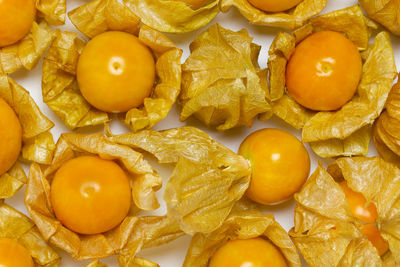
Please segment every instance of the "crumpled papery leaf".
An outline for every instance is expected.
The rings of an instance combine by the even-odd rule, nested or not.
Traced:
[[[104,264],[97,259],[95,260],[94,260],[85,266],[86,267],[108,267],[106,266],[108,265]]]
[[[127,146],[117,144],[108,140],[101,134],[88,135],[72,134],[63,134],[58,141],[52,163],[48,166],[41,166],[35,163],[31,165],[25,198],[25,203],[32,218],[45,240],[66,251],[74,258],[79,260],[99,258],[117,254],[124,259],[128,259],[120,266],[133,266],[129,263],[135,260],[135,255],[141,248],[156,246],[169,242],[183,234],[177,223],[170,221],[165,217],[135,217],[135,210],[153,210],[159,207],[155,193],[161,186],[161,178],[143,158],[142,154]],[[132,181],[132,204],[131,211],[118,227],[102,234],[92,235],[80,235],[64,227],[56,218],[50,204],[50,184],[55,173],[60,166],[72,158],[89,154],[93,154],[105,159],[113,160],[121,165]]]
[[[400,88],[400,84],[399,82],[393,86],[389,94],[389,96],[386,102],[386,110],[381,114],[376,123],[374,129],[374,140],[376,148],[379,153],[385,160],[393,163],[400,166],[400,136],[398,133],[400,126],[400,104],[399,100]]]
[[[76,79],[76,69],[79,56],[86,44],[79,39],[75,33],[58,31],[57,36],[44,59],[42,85],[44,102],[60,117],[67,127],[71,129],[102,124],[110,120],[112,115],[98,110],[90,105],[81,94]],[[157,82],[150,97],[146,98],[143,105],[120,114],[121,120],[134,131],[152,127],[167,116],[169,111],[177,98],[180,91],[181,75],[181,66],[180,59],[182,51],[162,34],[146,26],[141,26],[137,37],[152,50],[156,60],[156,66]],[[139,21],[136,15],[126,6],[115,0],[95,0],[68,13],[72,22],[79,30],[91,38],[108,30],[118,30],[136,34],[138,31]]]
[[[301,266],[300,258],[294,245],[290,239],[286,231],[275,220],[273,215],[263,215],[260,211],[249,206],[239,201],[234,207],[230,215],[219,228],[210,233],[196,233],[193,237],[184,262],[183,267],[207,267],[210,259],[218,249],[230,240],[255,238],[256,237],[261,237],[271,241],[276,246],[280,249],[287,262],[289,267]]]
[[[222,12],[227,12],[232,6],[236,7],[245,18],[252,24],[277,27],[293,30],[301,26],[310,18],[320,13],[326,5],[328,1],[326,0],[305,0],[301,2],[295,7],[287,11],[283,12],[266,12],[255,7],[246,0],[220,0],[220,8]]]
[[[369,158],[363,157],[354,157],[352,158],[340,158],[326,170],[320,165],[308,180],[299,193],[295,194],[296,205],[295,212],[295,226],[290,230],[289,234],[309,265],[310,266],[394,266],[400,263],[400,243],[398,239],[398,234],[400,230],[400,199],[400,169],[378,157]],[[343,181],[343,179],[347,181],[348,186],[354,191],[362,193],[368,202],[373,202],[377,206],[378,217],[376,224],[383,238],[389,242],[390,250],[381,257],[376,249],[368,239],[362,234],[360,227],[365,223],[354,217],[347,203],[345,195],[338,182]]]
[[[48,26],[46,22],[33,22],[30,32],[26,37],[15,44],[8,46],[0,48],[0,75],[10,74],[22,68],[29,70],[33,69],[36,65],[42,55],[49,46],[55,37],[55,32]]]
[[[19,119],[22,129],[23,136],[21,160],[37,162],[43,164],[50,164],[55,146],[50,130],[54,125],[48,118],[43,115],[36,104],[33,99],[25,89],[19,85],[12,79],[5,75],[0,75],[0,98],[3,98],[14,110]],[[8,198],[14,195],[26,182],[26,176],[20,164],[17,161],[14,166],[6,173],[0,176],[0,199],[4,198]]]
[[[139,16],[142,22],[150,27],[162,32],[179,33],[183,33],[193,31],[207,24],[219,13],[218,0],[209,0],[206,5],[198,9],[193,9],[183,2],[174,0],[124,0],[125,4],[130,7],[133,12]]]
[[[209,126],[217,126],[217,130],[225,130],[240,126],[251,126],[253,120],[258,114],[265,113],[263,119],[269,118],[271,113],[271,107],[268,101],[268,93],[265,69],[260,69],[257,62],[259,52],[261,47],[251,42],[253,40],[245,29],[235,32],[225,29],[216,23],[198,36],[190,45],[191,54],[183,65],[182,82],[182,92],[180,96],[180,101],[183,107],[180,117],[182,121],[193,115]]]
[[[377,35],[373,45],[368,46],[370,32],[376,25],[364,17],[359,6],[354,6],[345,9],[336,11],[311,19],[310,23],[290,34],[280,32],[273,42],[269,52],[270,56],[268,64],[269,68],[270,90],[273,113],[297,129],[302,128],[302,136],[303,142],[309,142],[315,153],[322,157],[328,157],[362,155],[367,155],[371,133],[371,126],[382,110],[392,83],[396,74],[396,70],[393,51],[388,33],[382,32]],[[295,45],[314,32],[324,30],[331,30],[341,32],[354,42],[361,52],[364,61],[363,72],[357,92],[350,101],[337,111],[329,112],[317,112],[306,109],[285,93],[285,74],[287,62],[295,49]]]
[[[398,0],[360,0],[359,2],[366,12],[370,17],[384,26],[394,34],[400,35],[400,4]]]
[[[175,168],[166,185],[164,196],[167,206],[169,218],[178,222],[182,230],[190,234],[198,232],[208,233],[213,231],[221,225],[230,212],[235,202],[242,197],[249,184],[250,176],[250,169],[246,160],[214,140],[201,130],[191,127],[183,127],[159,132],[152,130],[147,130],[136,133],[131,133],[110,137],[111,141],[147,151],[158,159],[160,163],[172,163],[176,164]]]
[[[8,205],[0,201],[0,237],[5,238],[9,238],[15,240],[27,249],[30,253],[37,267],[55,267],[59,266],[61,260],[59,256],[43,239],[34,223],[26,216]]]
[[[36,6],[39,11],[40,11],[39,16],[44,18],[49,24],[54,25],[61,25],[65,24],[66,10],[66,0],[36,0]]]

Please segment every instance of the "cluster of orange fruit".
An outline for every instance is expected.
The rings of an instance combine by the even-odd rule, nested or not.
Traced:
[[[155,81],[155,63],[151,50],[135,36],[121,32],[106,32],[90,40],[81,54],[77,68],[77,79],[82,94],[89,103],[100,110],[110,112],[123,112],[143,104],[143,100],[150,95]],[[51,201],[57,218],[68,228],[80,234],[94,234],[106,232],[119,224],[130,210],[131,192],[129,181],[124,172],[115,162],[94,157],[84,156],[68,161],[58,170],[51,185]],[[287,65],[286,74],[286,84],[288,92],[300,104],[312,110],[323,111],[337,110],[349,101],[355,93],[362,73],[362,60],[357,48],[353,43],[341,34],[333,31],[323,31],[309,36],[297,46]],[[247,191],[247,196],[254,201],[266,205],[276,204],[289,199],[302,187],[309,175],[310,169],[310,157],[304,145],[293,135],[278,129],[265,129],[253,133],[242,142],[238,152],[250,162],[252,170],[251,183]],[[219,249],[211,259],[209,266],[284,266],[288,266],[280,251],[270,242],[261,238],[231,241]],[[35,17],[36,11],[34,0],[0,0],[0,48],[15,43],[27,34]],[[22,138],[22,130],[16,115],[10,106],[0,97],[0,175],[10,169],[20,154]],[[341,183],[351,210],[355,216],[366,223],[362,231],[382,255],[388,249],[388,245],[373,225],[377,218],[376,206],[372,203],[367,206],[365,198],[359,193],[352,191],[345,183]],[[3,238],[0,242],[0,266],[34,266],[28,252],[21,245]],[[287,10],[298,4],[302,0],[248,0],[256,7],[265,11],[275,12]],[[194,7],[204,5],[204,1],[184,1]]]

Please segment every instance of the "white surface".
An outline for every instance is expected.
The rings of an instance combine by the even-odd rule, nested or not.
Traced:
[[[227,13],[221,13],[207,26],[190,33],[179,35],[166,34],[183,51],[182,64],[189,54],[189,44],[197,35],[211,25],[218,22],[224,27],[236,31],[245,27],[254,38],[254,42],[262,46],[259,59],[259,63],[262,68],[267,68],[268,50],[273,38],[281,30],[272,28],[251,25],[233,8]],[[217,140],[236,152],[243,139],[251,133],[261,128],[271,127],[284,129],[300,138],[300,132],[276,118],[263,122],[255,120],[254,125],[250,128],[240,128],[222,132],[207,128],[195,119],[189,119],[186,123],[179,122],[179,110],[174,106],[167,117],[153,128],[158,130],[166,129],[188,125],[195,126],[205,131]],[[21,71],[10,76],[29,91],[44,114],[50,118],[56,125],[52,130],[56,142],[61,133],[70,132],[42,100],[41,87],[41,80],[42,60],[31,72]],[[177,267],[182,265],[190,240],[190,236],[186,236],[173,242],[157,248],[148,249],[141,252],[137,255],[156,262],[163,267]],[[270,207],[266,210],[275,215],[278,222],[288,231],[293,225],[294,200],[282,204]],[[357,0],[329,0],[323,14],[328,12],[357,4]],[[24,187],[13,198],[6,200],[8,204],[27,214],[23,201]],[[62,258],[62,266],[83,266],[91,261],[74,261],[66,253],[59,251]],[[159,165],[152,159],[153,164],[166,182],[172,170],[170,167]],[[393,46],[395,53],[397,66],[400,66],[400,38],[392,36]],[[115,121],[111,125],[112,129],[115,134],[126,132],[129,130],[119,122]],[[161,215],[166,213],[166,209],[163,203],[163,189],[157,193],[162,207],[151,214]],[[88,2],[84,0],[68,0],[68,11]],[[321,159],[312,152],[307,145],[312,161],[312,172]],[[110,266],[119,266],[115,256],[100,260]],[[78,131],[82,133],[92,133],[102,131],[102,126]],[[68,20],[66,25],[57,28],[78,32]],[[376,151],[371,141],[369,155],[376,155]]]

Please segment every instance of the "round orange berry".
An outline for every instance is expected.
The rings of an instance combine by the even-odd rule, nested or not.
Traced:
[[[57,219],[66,227],[75,232],[82,234],[96,234],[106,232],[119,225],[129,212],[131,200],[131,193],[130,182],[126,174],[118,164],[110,160],[105,160],[95,156],[82,156],[70,160],[61,166],[57,171],[51,185],[51,192],[50,196],[53,209]]]
[[[93,106],[100,110],[108,112],[124,112],[137,107],[143,104],[145,98],[149,96],[152,92],[155,80],[155,63],[152,53],[148,47],[144,44],[134,35],[123,32],[114,31],[110,31],[98,35],[88,42],[79,58],[77,69],[77,80],[82,94],[87,101]]]
[[[357,48],[353,43],[342,34],[332,31],[322,31],[311,35],[298,44],[287,65],[286,74],[286,85],[288,93],[300,104],[307,108],[318,111],[330,111],[339,109],[351,99],[356,92],[362,73],[362,60]]]
[[[301,2],[304,0],[248,0],[253,6],[266,12],[278,12],[285,11],[296,6]]]
[[[34,263],[30,254],[28,250],[23,246],[16,241],[12,239],[6,238],[0,238],[0,267],[34,267]]]

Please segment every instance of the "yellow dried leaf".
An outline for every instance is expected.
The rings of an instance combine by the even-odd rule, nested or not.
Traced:
[[[23,136],[21,159],[25,161],[42,163],[43,164],[49,164],[53,156],[54,146],[53,137],[50,130],[54,125],[39,109],[33,99],[26,90],[6,75],[0,75],[0,97],[4,99],[16,113],[21,124]],[[0,177],[0,199],[11,197],[26,181],[26,176],[18,161],[8,172]]]
[[[309,266],[394,266],[400,262],[400,244],[396,238],[399,232],[400,204],[399,198],[400,180],[400,170],[392,164],[388,163],[377,157],[370,158],[362,157],[355,157],[351,158],[340,158],[326,171],[320,165],[303,187],[302,191],[296,194],[295,225],[289,233],[297,247],[303,255]],[[362,193],[367,201],[375,204],[378,212],[378,218],[375,223],[381,234],[389,243],[390,249],[381,258],[377,250],[361,231],[361,226],[365,224],[355,217],[350,210],[344,193],[338,182],[344,179],[353,191]]]
[[[108,267],[106,266],[108,265],[104,264],[97,259],[95,260],[94,260],[85,266],[86,267]]]
[[[0,203],[0,237],[9,238],[17,241],[29,251],[35,263],[35,266],[42,267],[59,266],[61,260],[57,253],[51,248],[41,236],[36,226],[28,217],[4,203]]]
[[[327,157],[366,155],[371,134],[370,130],[374,120],[378,117],[382,110],[392,83],[396,74],[394,57],[389,35],[384,32],[378,34],[373,45],[368,46],[371,28],[376,26],[364,17],[359,6],[354,6],[345,9],[331,12],[311,19],[309,24],[294,31],[291,35],[282,33],[277,36],[270,49],[269,68],[271,89],[270,93],[274,100],[272,104],[274,114],[296,128],[302,128],[302,140],[309,143],[318,156]],[[285,84],[285,71],[288,58],[294,50],[293,44],[297,44],[311,33],[323,30],[331,30],[340,32],[344,34],[357,45],[359,49],[364,51],[362,55],[364,60],[362,77],[357,92],[350,102],[337,111],[327,112],[317,112],[306,109],[297,103],[289,96],[284,94]]]
[[[184,127],[159,132],[150,130],[110,137],[111,141],[147,151],[156,157],[160,163],[172,163],[176,164],[173,174],[167,182],[164,197],[167,204],[169,218],[177,221],[184,232],[192,234],[198,232],[206,233],[213,231],[221,225],[230,212],[235,202],[240,199],[249,185],[250,171],[248,163],[241,157],[214,140],[201,130],[191,127]]]
[[[266,71],[258,67],[257,60],[260,47],[252,42],[253,38],[249,36],[246,30],[235,32],[225,29],[215,24],[197,37],[190,45],[191,54],[183,65],[182,82],[182,92],[180,96],[180,101],[183,107],[180,117],[182,121],[193,115],[209,126],[216,126],[220,131],[240,126],[251,126],[254,118],[258,114],[271,112],[271,108],[268,102],[267,82],[265,78]]]
[[[230,240],[243,239],[247,239],[257,237],[262,237],[270,241],[280,249],[290,267],[301,266],[300,259],[295,247],[291,241],[287,233],[274,219],[273,215],[263,215],[259,212],[254,210],[236,206],[229,216],[219,228],[210,233],[196,233],[193,237],[183,265],[183,267],[207,267],[210,259],[218,249]]]
[[[39,11],[40,11],[39,16],[44,17],[44,18],[49,24],[56,25],[62,25],[65,23],[66,9],[66,0],[36,0],[36,6]]]
[[[127,146],[116,144],[100,134],[89,135],[71,134],[62,135],[57,143],[52,163],[47,166],[41,166],[35,163],[31,165],[25,198],[25,203],[32,218],[45,240],[66,251],[74,258],[79,260],[99,258],[117,254],[122,266],[131,266],[131,262],[138,261],[135,256],[141,249],[161,245],[180,237],[183,233],[176,222],[170,220],[166,217],[136,217],[134,212],[139,210],[153,210],[159,207],[155,193],[161,186],[161,178],[143,158],[142,154]],[[56,217],[50,203],[50,184],[56,170],[70,159],[86,154],[93,154],[109,160],[113,160],[121,165],[131,180],[133,208],[126,218],[115,228],[102,234],[92,235],[80,235],[64,227]]]
[[[95,0],[68,13],[72,22],[78,29],[89,37],[93,37],[106,31],[112,30],[123,31],[137,35],[140,40],[151,49],[156,59],[156,66],[157,82],[150,97],[146,98],[142,106],[132,109],[125,113],[119,114],[122,121],[134,131],[152,127],[167,116],[169,111],[176,100],[180,91],[181,75],[181,65],[180,60],[182,53],[170,40],[160,33],[146,26],[139,27],[139,19],[128,7],[116,0]],[[71,129],[102,124],[109,121],[113,116],[92,107],[84,98],[81,93],[76,80],[76,69],[80,54],[86,44],[74,33],[57,31],[57,36],[44,59],[42,85],[44,102],[60,117],[67,127]]]
[[[22,68],[29,70],[33,69],[36,65],[42,55],[49,46],[55,37],[55,32],[44,22],[39,23],[33,22],[30,32],[26,37],[15,44],[1,48],[0,51],[0,75],[9,74],[14,72]]]
[[[183,2],[175,0],[124,0],[124,2],[133,12],[139,16],[142,22],[150,27],[162,32],[183,33],[193,31],[209,23],[219,12],[218,0],[209,0],[204,6],[194,10]]]
[[[293,30],[301,26],[310,18],[320,13],[327,4],[327,0],[305,0],[300,3],[295,7],[285,12],[281,12],[271,13],[265,12],[257,8],[252,5],[246,0],[220,0],[220,7],[222,12],[227,12],[232,6],[236,7],[245,18],[252,24],[277,27]]]
[[[398,0],[360,0],[359,2],[369,16],[376,21],[384,26],[388,29],[393,33],[399,35],[400,33],[400,4]]]

